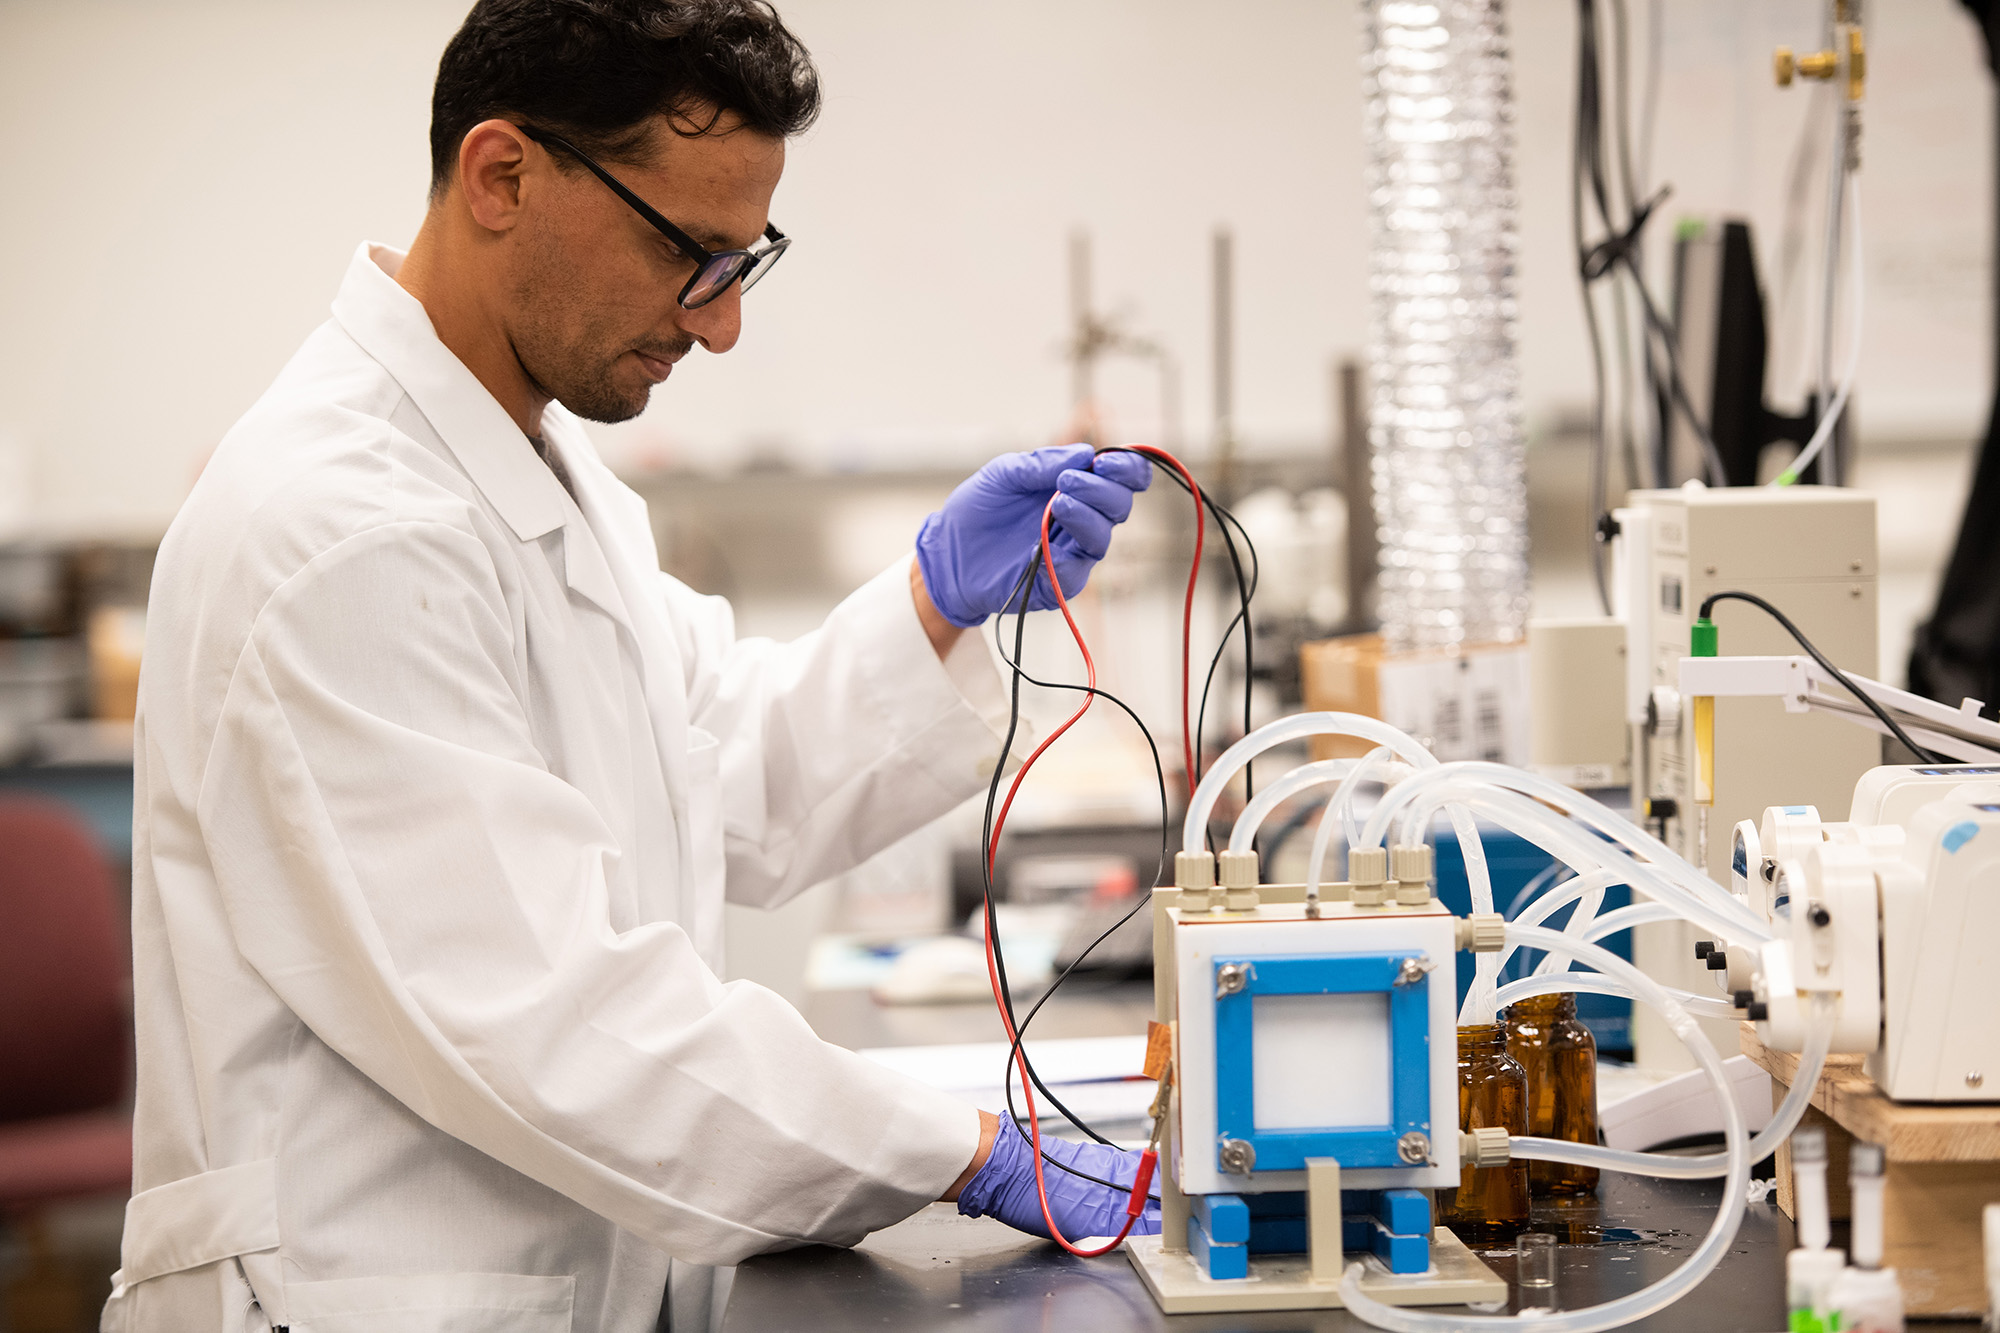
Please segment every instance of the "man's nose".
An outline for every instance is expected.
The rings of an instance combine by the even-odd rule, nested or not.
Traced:
[[[732,283],[721,295],[697,309],[680,311],[680,327],[712,354],[720,354],[732,349],[740,335],[742,291],[739,283]]]

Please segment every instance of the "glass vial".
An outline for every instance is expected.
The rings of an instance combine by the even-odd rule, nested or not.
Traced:
[[[1537,1290],[1546,1295],[1556,1285],[1557,1257],[1556,1236],[1542,1232],[1527,1232],[1517,1238],[1517,1284],[1520,1288]],[[1538,1299],[1535,1304],[1545,1304]]]
[[[1505,1028],[1498,1023],[1463,1026],[1457,1032],[1461,1129],[1501,1127],[1513,1135],[1526,1134],[1527,1078],[1521,1066],[1507,1053]],[[1463,1167],[1459,1187],[1437,1193],[1441,1219],[1468,1245],[1476,1248],[1510,1245],[1529,1220],[1528,1162],[1514,1160],[1502,1166],[1479,1169]]]
[[[1523,1067],[1527,1081],[1527,1134],[1595,1145],[1598,1141],[1595,1041],[1588,1029],[1578,1020],[1574,992],[1530,997],[1509,1007],[1506,1020],[1508,1053]],[[1599,1178],[1598,1168],[1539,1161],[1529,1164],[1530,1189],[1534,1197],[1573,1198],[1594,1194]]]

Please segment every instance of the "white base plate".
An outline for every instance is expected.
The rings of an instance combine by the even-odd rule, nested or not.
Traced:
[[[1253,1256],[1246,1279],[1215,1280],[1200,1271],[1188,1252],[1165,1253],[1159,1236],[1130,1237],[1124,1246],[1131,1262],[1165,1314],[1334,1308],[1343,1306],[1336,1282],[1314,1282],[1305,1254]],[[1432,1268],[1428,1274],[1395,1275],[1373,1256],[1357,1256],[1365,1267],[1360,1285],[1369,1296],[1391,1305],[1461,1304],[1506,1302],[1509,1287],[1450,1230],[1437,1227],[1432,1238]]]

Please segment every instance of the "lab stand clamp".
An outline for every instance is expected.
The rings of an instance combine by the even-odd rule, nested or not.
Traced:
[[[1311,897],[1303,885],[1260,885],[1255,852],[1182,852],[1176,862],[1176,887],[1153,895],[1156,1014],[1172,1033],[1173,1075],[1162,1189],[1162,1235],[1127,1241],[1131,1261],[1166,1313],[1339,1307],[1342,1266],[1359,1261],[1366,1294],[1399,1305],[1505,1301],[1507,1285],[1433,1216],[1432,1190],[1458,1186],[1461,1167],[1505,1160],[1506,1138],[1458,1133],[1455,954],[1462,948],[1501,948],[1500,918],[1457,919],[1431,894],[1432,848],[1422,845],[1354,850],[1347,880]]]

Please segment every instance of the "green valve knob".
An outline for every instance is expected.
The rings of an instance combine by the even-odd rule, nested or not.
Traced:
[[[1696,657],[1714,657],[1718,655],[1718,628],[1712,620],[1704,617],[1696,620],[1692,623],[1690,633],[1690,655]]]

